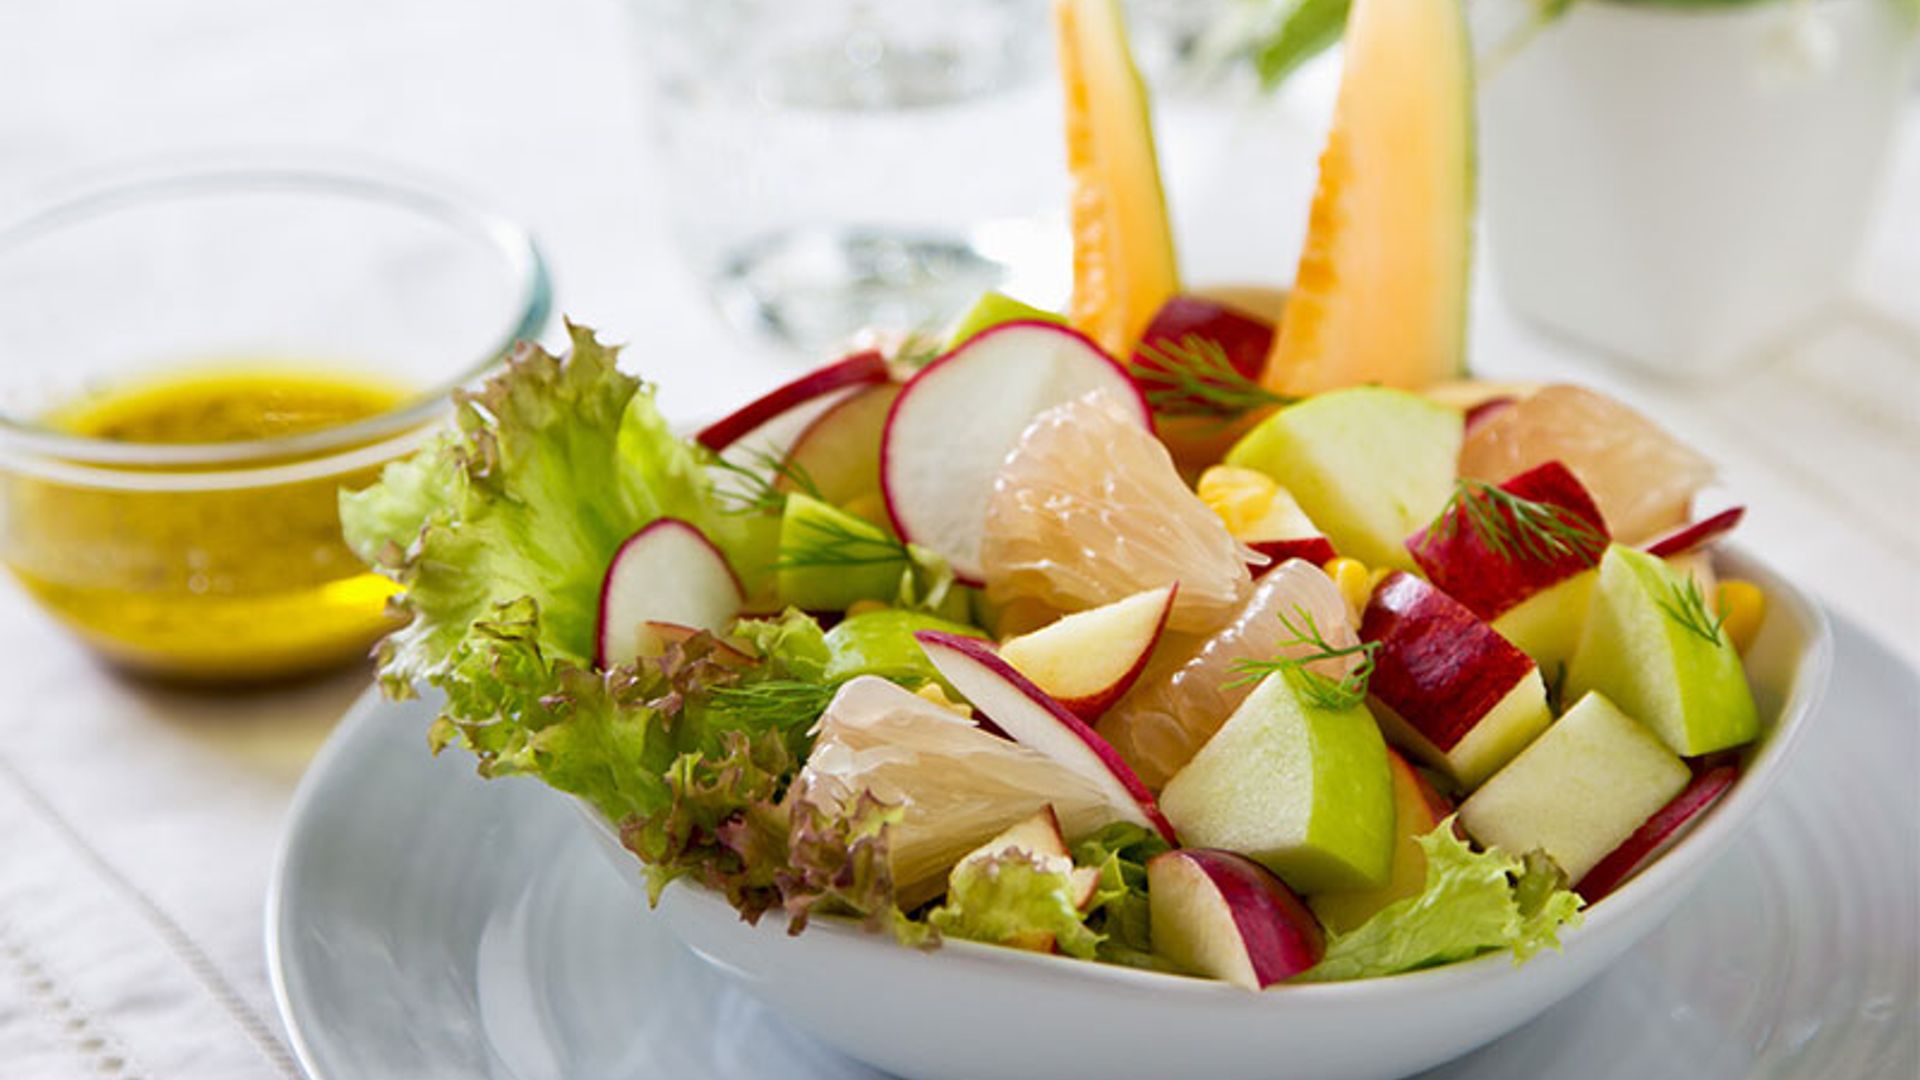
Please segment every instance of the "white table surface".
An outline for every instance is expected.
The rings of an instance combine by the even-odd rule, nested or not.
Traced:
[[[677,416],[708,414],[775,380],[795,362],[742,342],[719,323],[664,241],[621,9],[616,0],[315,0],[267,5],[254,0],[66,0],[0,6],[0,219],[131,156],[246,147],[326,149],[442,176],[533,228],[553,261],[562,310],[625,341]],[[261,948],[262,902],[275,840],[302,767],[366,678],[356,672],[286,690],[216,698],[130,684],[103,670],[8,584],[0,585],[0,1041],[0,1076],[202,1079],[298,1076],[274,1014]],[[1722,464],[1726,496],[1751,506],[1742,541],[1920,665],[1920,121],[1920,110],[1908,110],[1876,233],[1845,309],[1736,380],[1698,391],[1612,370],[1517,325],[1483,281],[1473,317],[1474,366],[1489,377],[1575,377],[1616,393],[1683,432]],[[1163,153],[1191,277],[1220,279],[1285,277],[1299,240],[1328,83],[1311,78],[1277,102],[1232,114],[1172,103],[1161,111]]]

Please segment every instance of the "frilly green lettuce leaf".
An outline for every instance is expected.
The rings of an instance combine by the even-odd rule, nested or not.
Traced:
[[[927,924],[910,919],[898,906],[887,847],[890,831],[903,815],[901,809],[864,791],[844,808],[826,809],[804,799],[789,799],[789,844],[787,865],[777,878],[792,935],[801,933],[814,913],[840,915],[859,919],[869,930],[889,933],[907,945],[930,946],[938,942],[938,932]]]
[[[778,666],[782,677],[811,682],[823,681],[832,656],[826,633],[814,618],[796,609],[790,608],[780,615],[772,618],[737,620],[730,635],[751,645],[759,656]]]
[[[782,902],[778,878],[788,859],[789,814],[777,802],[795,763],[785,741],[772,732],[754,736],[737,729],[719,733],[721,752],[713,756],[692,751],[677,757],[663,778],[671,800],[662,811],[625,818],[621,826],[622,842],[647,865],[650,894],[655,903],[668,883],[683,876],[722,893],[749,923]]]
[[[404,587],[396,606],[412,621],[383,642],[377,654],[383,686],[394,696],[409,696],[420,683],[443,686],[474,659],[469,638],[499,605],[529,600],[534,640],[548,662],[585,667],[593,654],[599,585],[614,551],[635,530],[662,516],[680,517],[700,528],[725,551],[739,539],[740,523],[720,513],[696,447],[672,435],[645,385],[616,368],[617,349],[599,344],[589,330],[569,324],[572,348],[564,360],[532,344],[522,344],[502,371],[477,392],[456,394],[455,427],[410,458],[387,466],[378,484],[341,495],[342,529],[351,549]]]
[[[1177,970],[1153,954],[1152,948],[1145,862],[1170,848],[1157,833],[1132,823],[1115,822],[1076,843],[1071,850],[1075,864],[1099,868],[1102,876],[1086,923],[1103,936],[1094,956],[1105,962],[1154,970]]]
[[[1031,942],[1037,936],[1050,937],[1054,949],[1082,959],[1093,959],[1103,936],[1088,928],[1077,905],[1069,868],[1053,868],[1022,850],[1011,849],[965,860],[952,871],[945,903],[928,914],[927,922],[942,934],[996,944]]]
[[[653,706],[665,681],[657,672],[622,669],[602,674],[546,656],[540,641],[538,607],[529,597],[491,607],[450,650],[441,680],[448,701],[429,734],[434,751],[460,743],[475,753],[482,776],[527,774],[587,801],[612,821],[659,809],[669,797],[662,775],[677,754],[667,714]]]
[[[1517,858],[1496,849],[1477,854],[1454,834],[1452,817],[1418,840],[1427,856],[1427,877],[1423,892],[1388,905],[1350,933],[1333,937],[1321,962],[1296,980],[1306,982],[1337,981],[1384,976],[1459,961],[1499,949],[1511,950],[1518,965],[1545,947],[1559,948],[1558,930],[1580,924],[1581,899],[1567,889],[1564,875],[1543,855]]]

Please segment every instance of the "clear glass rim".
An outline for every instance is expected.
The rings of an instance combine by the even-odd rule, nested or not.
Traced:
[[[0,413],[0,467],[88,486],[148,489],[226,489],[258,486],[360,467],[362,459],[420,441],[416,430],[445,415],[450,395],[502,361],[520,341],[536,339],[546,325],[552,306],[552,288],[546,262],[532,236],[517,223],[461,200],[414,184],[363,173],[305,166],[246,165],[179,170],[141,179],[122,180],[37,209],[0,227],[0,255],[62,230],[146,204],[219,194],[293,192],[384,205],[433,221],[483,243],[518,284],[517,298],[504,332],[473,362],[388,411],[351,423],[274,438],[216,443],[174,444],[131,443],[74,435]]]

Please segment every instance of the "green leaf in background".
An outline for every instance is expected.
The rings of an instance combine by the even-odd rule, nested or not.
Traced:
[[[1459,961],[1502,948],[1511,950],[1518,965],[1545,947],[1558,947],[1558,930],[1580,924],[1581,898],[1567,890],[1564,875],[1545,856],[1531,855],[1522,860],[1496,850],[1476,855],[1454,832],[1451,816],[1419,841],[1427,856],[1427,880],[1422,892],[1389,905],[1350,933],[1333,937],[1321,962],[1296,980],[1307,983],[1378,977]]]
[[[1280,85],[1300,66],[1340,40],[1346,23],[1351,0],[1281,0],[1266,3],[1265,30],[1252,41],[1248,53],[1263,86],[1271,90]]]
[[[1056,948],[1063,954],[1092,960],[1102,937],[1087,927],[1076,903],[1070,868],[1053,869],[1017,848],[963,861],[952,871],[945,903],[928,914],[928,923],[943,934],[996,944],[1006,944],[1032,948]]]

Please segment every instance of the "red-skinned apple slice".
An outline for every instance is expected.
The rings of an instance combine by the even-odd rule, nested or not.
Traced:
[[[878,492],[880,446],[887,415],[901,388],[888,382],[865,386],[837,402],[812,421],[793,442],[786,456],[787,471],[777,482],[781,490],[794,490],[793,476],[805,476],[823,501],[842,506],[857,498]]]
[[[1580,481],[1562,463],[1552,460],[1496,485],[1500,491],[1553,509],[1583,525],[1587,535],[1571,537],[1555,548],[1546,538],[1533,537],[1534,550],[1528,548],[1528,536],[1516,535],[1502,552],[1490,546],[1482,530],[1466,520],[1458,499],[1448,507],[1437,526],[1420,530],[1405,545],[1425,575],[1436,586],[1482,619],[1492,620],[1529,597],[1597,565],[1610,538],[1599,510]],[[1526,526],[1515,523],[1513,515],[1483,500],[1479,507],[1517,534]],[[1469,491],[1459,497],[1485,500],[1486,496]]]
[[[1169,350],[1183,351],[1190,336],[1218,344],[1235,373],[1257,384],[1264,371],[1275,330],[1274,325],[1220,301],[1197,295],[1181,294],[1167,300],[1149,323],[1131,360],[1136,379],[1146,392],[1171,389],[1174,384],[1151,373],[1168,371]],[[1205,407],[1211,403],[1196,399],[1183,399],[1182,404]]]
[[[1744,517],[1745,506],[1736,506],[1683,526],[1647,542],[1642,549],[1649,554],[1665,559],[1691,553],[1714,544],[1736,527]]]
[[[698,528],[677,518],[660,518],[638,530],[617,549],[603,578],[596,628],[596,666],[603,668],[663,653],[673,632],[663,635],[656,624],[671,624],[719,633],[739,614],[745,599],[744,589],[725,558]]]
[[[1090,723],[1127,692],[1143,671],[1163,631],[1177,592],[1177,583],[1136,594],[1116,602],[1066,616],[1032,632],[1009,639],[1000,646],[999,657],[1074,714]]]
[[[1100,390],[1115,392],[1136,411],[1142,428],[1151,427],[1147,405],[1127,373],[1086,337],[1066,327],[1040,321],[1015,321],[988,328],[926,367],[910,380],[891,407],[883,437],[880,468],[887,511],[898,536],[944,556],[962,583],[976,585],[983,580],[980,550],[989,496],[1000,467],[1031,421],[1045,410]]]
[[[697,433],[695,440],[712,451],[721,451],[798,408],[850,387],[887,382],[890,369],[879,351],[865,350],[820,367],[755,399]],[[804,427],[804,419],[795,428],[795,434]]]
[[[1362,617],[1360,639],[1379,643],[1369,687],[1377,715],[1389,739],[1471,789],[1522,750],[1551,721],[1541,677],[1535,662],[1459,603],[1419,577],[1397,570],[1377,586]]]
[[[1516,403],[1517,399],[1513,397],[1496,397],[1476,404],[1465,410],[1463,430],[1465,434],[1470,434],[1479,426]]]
[[[1338,555],[1332,543],[1307,516],[1291,493],[1282,488],[1276,488],[1265,514],[1236,537],[1255,551],[1268,557],[1267,565],[1252,568],[1256,576],[1281,565],[1290,559],[1298,558],[1320,567]]]
[[[1316,966],[1325,952],[1325,934],[1309,909],[1281,880],[1259,864],[1237,854],[1216,849],[1194,848],[1164,852],[1147,862],[1150,927],[1155,951],[1184,969],[1253,990],[1264,989]]]
[[[1108,742],[1067,709],[1006,663],[982,640],[934,631],[918,631],[914,635],[937,670],[979,711],[1020,744],[1040,752],[1104,790],[1117,817],[1154,830],[1170,843],[1178,843],[1175,831],[1159,809],[1154,796]]]
[[[1625,841],[1602,859],[1577,883],[1575,890],[1590,904],[1598,901],[1662,855],[1681,839],[1690,826],[1722,797],[1737,779],[1739,769],[1731,764],[1709,769],[1695,777],[1683,791],[1645,822]]]

